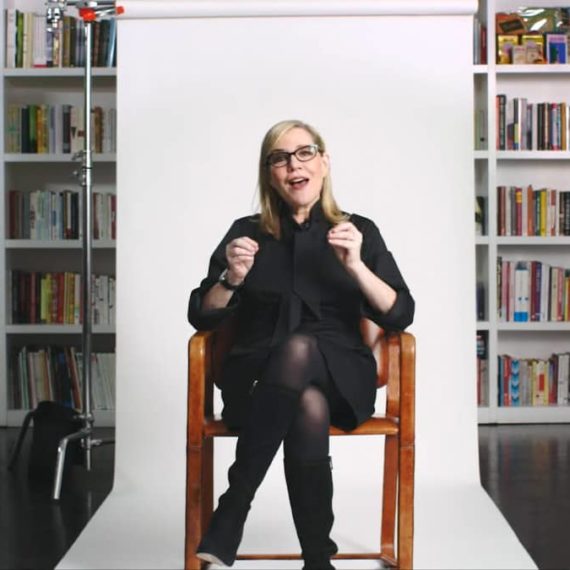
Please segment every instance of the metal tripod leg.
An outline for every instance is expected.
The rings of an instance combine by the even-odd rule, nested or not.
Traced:
[[[59,500],[60,496],[63,473],[63,471],[68,443],[75,440],[89,438],[92,429],[86,427],[61,439],[58,447],[57,460],[55,472],[55,477],[53,497],[54,500]]]
[[[93,447],[115,443],[115,439],[94,439],[91,437],[92,431],[92,420],[87,420],[87,425],[80,430],[61,439],[58,448],[57,459],[55,473],[53,499],[59,500],[61,492],[61,488],[66,455],[68,443],[75,440],[82,440],[82,444],[85,454],[85,467],[89,472],[91,469],[91,451]]]

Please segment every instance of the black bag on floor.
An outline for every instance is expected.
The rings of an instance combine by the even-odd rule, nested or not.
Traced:
[[[61,439],[69,434],[79,431],[82,427],[82,421],[76,418],[78,411],[51,401],[41,401],[33,412],[33,433],[29,461],[29,477],[53,482],[54,478],[58,447]],[[79,439],[68,443],[64,471],[73,463],[81,463],[83,454]]]

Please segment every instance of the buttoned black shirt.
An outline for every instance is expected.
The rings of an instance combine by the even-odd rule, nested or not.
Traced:
[[[236,342],[224,365],[221,387],[226,406],[236,404],[242,392],[247,393],[260,369],[255,363],[263,362],[273,348],[296,329],[314,335],[336,386],[353,410],[356,426],[373,413],[376,393],[376,363],[369,349],[363,342],[360,331],[360,318],[367,317],[386,330],[402,330],[413,321],[414,301],[392,255],[386,246],[376,225],[366,218],[353,213],[349,219],[363,235],[361,256],[366,266],[396,291],[396,300],[389,312],[383,313],[373,308],[365,298],[356,282],[341,264],[327,240],[327,233],[332,226],[324,216],[319,202],[312,209],[308,221],[299,225],[288,214],[281,218],[282,235],[279,240],[261,231],[258,215],[241,218],[235,221],[212,255],[207,276],[191,294],[188,313],[189,322],[200,331],[214,328],[227,316],[237,313],[238,327]],[[259,248],[253,265],[245,280],[244,287],[234,294],[228,306],[220,309],[203,310],[202,300],[207,291],[214,285],[227,265],[225,254],[226,245],[235,238],[247,236],[258,242]]]

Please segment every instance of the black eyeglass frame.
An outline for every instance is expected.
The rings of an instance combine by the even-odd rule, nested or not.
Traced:
[[[283,150],[274,151],[268,154],[265,160],[266,166],[279,168],[290,164],[292,155],[296,157],[295,158],[301,162],[307,162],[315,158],[318,154],[323,152],[316,143],[311,143],[313,144],[304,145],[298,148],[294,151],[290,152]],[[316,150],[315,154],[309,158],[305,159],[302,158],[297,154],[307,148],[311,148]],[[285,162],[282,164],[271,164],[271,158],[276,155],[286,156]]]

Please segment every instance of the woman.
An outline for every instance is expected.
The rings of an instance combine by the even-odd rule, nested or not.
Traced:
[[[213,328],[230,315],[237,316],[237,340],[225,362],[219,386],[224,403],[222,416],[227,426],[240,429],[235,461],[228,471],[229,488],[222,496],[196,554],[203,560],[233,565],[250,504],[279,447],[283,441],[285,472],[290,502],[306,570],[332,569],[330,558],[338,549],[329,536],[333,522],[331,465],[329,455],[329,429],[330,423],[349,431],[373,414],[376,391],[376,363],[370,350],[364,343],[358,326],[363,315],[387,330],[402,330],[412,322],[415,304],[394,260],[373,222],[356,214],[349,215],[339,210],[331,191],[329,158],[322,138],[313,127],[299,121],[283,121],[270,128],[262,143],[259,166],[260,214],[236,220],[211,257],[208,275],[191,294],[188,317],[192,325],[201,330]]]

